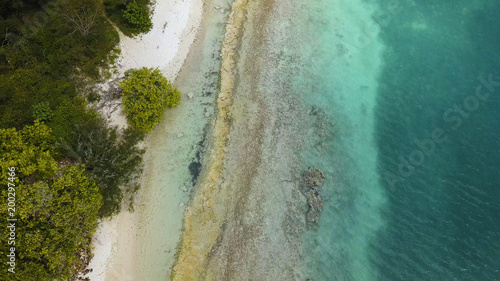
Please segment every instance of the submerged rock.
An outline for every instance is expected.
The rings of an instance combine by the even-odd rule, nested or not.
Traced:
[[[324,173],[318,168],[314,168],[312,167],[302,173],[301,181],[300,186],[302,194],[304,195],[307,201],[308,206],[308,210],[306,214],[306,221],[312,223],[317,223],[319,220],[320,213],[323,207],[323,203],[319,188],[324,184]]]
[[[321,169],[312,167],[302,173],[301,185],[304,187],[309,188],[315,189],[322,186],[324,183],[324,175]]]
[[[317,223],[319,220],[320,213],[323,207],[323,203],[321,194],[318,191],[314,190],[315,191],[310,191],[305,194],[306,199],[309,206],[309,209],[306,214],[306,221],[314,223]]]

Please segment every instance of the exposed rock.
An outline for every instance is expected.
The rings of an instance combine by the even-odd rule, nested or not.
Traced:
[[[202,165],[201,164],[199,161],[200,160],[194,160],[194,161],[190,163],[189,167],[188,167],[190,172],[192,176],[192,183],[193,187],[196,183],[199,175],[200,174]]]

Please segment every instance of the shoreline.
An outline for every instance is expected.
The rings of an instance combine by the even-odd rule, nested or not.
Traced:
[[[222,48],[221,77],[220,88],[217,100],[217,111],[215,119],[212,123],[212,128],[209,134],[209,149],[207,153],[210,158],[205,161],[200,179],[201,185],[197,186],[196,192],[185,213],[184,222],[180,252],[172,273],[172,280],[197,280],[204,275],[204,266],[211,248],[219,236],[226,205],[216,201],[215,190],[218,186],[218,181],[221,175],[226,154],[224,149],[228,140],[230,122],[232,95],[232,89],[235,83],[233,74],[231,72],[235,67],[236,61],[235,57],[245,18],[245,8],[248,0],[236,0],[232,6],[225,32]],[[196,232],[197,223],[202,225],[206,228],[200,233]],[[228,191],[220,188],[216,193],[226,192]]]
[[[167,79],[172,81],[179,72],[190,51],[202,19],[204,4],[202,0],[178,1],[159,1],[155,4],[152,19],[154,25],[150,33],[133,38],[129,38],[120,33],[120,46],[122,54],[117,64],[119,75],[131,68],[144,66],[149,67],[158,67]],[[93,271],[84,276],[94,280],[136,280],[138,273],[138,260],[137,256],[142,250],[139,232],[144,231],[147,226],[142,221],[147,219],[143,211],[144,207],[144,199],[148,197],[147,176],[143,175],[141,179],[141,188],[136,195],[135,212],[130,212],[124,207],[120,213],[113,217],[99,222],[99,226],[93,238],[93,257],[88,268]],[[119,108],[107,116],[112,124],[123,128],[126,124],[126,120],[122,113],[121,108]],[[170,203],[177,205],[185,204],[186,197],[183,191],[177,188]],[[146,152],[150,157],[144,159],[144,167],[151,167],[151,155],[150,151],[153,144],[150,136],[145,140]],[[162,23],[166,19],[175,23],[165,28]],[[176,240],[180,234],[180,229],[169,238]],[[174,249],[169,249],[174,251],[177,241],[173,241]]]

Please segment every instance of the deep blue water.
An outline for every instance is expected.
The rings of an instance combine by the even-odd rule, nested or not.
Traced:
[[[412,5],[402,0],[400,10],[391,15],[391,21],[382,28],[380,36],[389,51],[384,53],[384,67],[379,80],[376,110],[376,138],[379,151],[378,170],[388,200],[381,216],[386,225],[372,242],[371,262],[377,265],[379,280],[500,280],[500,83],[489,84],[484,81],[500,81],[500,3],[496,1],[415,1]],[[411,23],[420,23],[426,27],[415,31]],[[389,9],[388,4],[380,3],[381,9]],[[432,141],[433,133],[439,137]]]
[[[311,280],[374,280],[388,281],[431,280],[468,280],[487,281],[500,280],[500,1],[437,1],[377,0],[369,1],[317,0],[302,8],[305,16],[310,18],[307,33],[296,35],[307,37],[303,43],[311,48],[297,47],[305,64],[303,74],[297,78],[297,85],[309,90],[303,94],[305,102],[315,107],[311,122],[310,149],[303,154],[307,165],[322,167],[327,177],[322,192],[325,201],[320,224],[309,231],[305,239],[308,250],[307,266]]]

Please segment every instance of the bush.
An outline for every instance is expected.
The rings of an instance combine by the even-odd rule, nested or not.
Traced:
[[[106,13],[109,19],[114,22],[119,29],[127,36],[131,37],[138,34],[142,32],[137,26],[129,22],[124,16],[124,14],[127,9],[127,5],[131,1],[123,0],[102,0],[105,7]],[[142,10],[149,12],[148,5],[150,4],[150,0],[133,0],[133,3],[142,8]],[[149,29],[145,30],[148,31]]]
[[[118,33],[106,18],[100,0],[64,0],[59,8],[47,14],[27,2],[43,4],[48,1],[23,1],[23,10],[9,9],[0,11],[4,18],[0,17],[0,31],[4,34],[13,32],[10,36],[23,39],[16,42],[5,39],[0,47],[0,128],[14,127],[20,129],[33,122],[33,107],[42,102],[48,102],[55,112],[63,99],[76,97],[77,74],[91,78],[98,78],[109,67],[108,63],[114,60],[119,39]],[[18,22],[18,28],[13,28],[13,22],[17,17],[32,20],[33,15],[40,11],[48,17],[35,33],[30,28],[24,29],[20,28],[24,20]],[[68,16],[73,19],[82,18],[92,26],[87,33],[79,31],[80,27],[73,22],[68,20]],[[49,2],[55,4],[57,0]]]
[[[141,32],[148,32],[152,27],[152,23],[150,17],[148,8],[145,6],[140,6],[135,2],[130,2],[126,7],[126,9],[123,13],[123,18],[127,20],[130,24],[136,27]]]
[[[127,79],[118,85],[124,90],[122,92],[124,109],[128,121],[131,126],[144,133],[148,133],[160,122],[166,107],[173,107],[180,104],[180,92],[172,86],[170,82],[162,75],[158,69],[144,68],[125,72]]]
[[[33,110],[32,114],[34,119],[40,121],[47,122],[51,120],[53,114],[49,104],[48,102],[41,102],[33,106]]]

